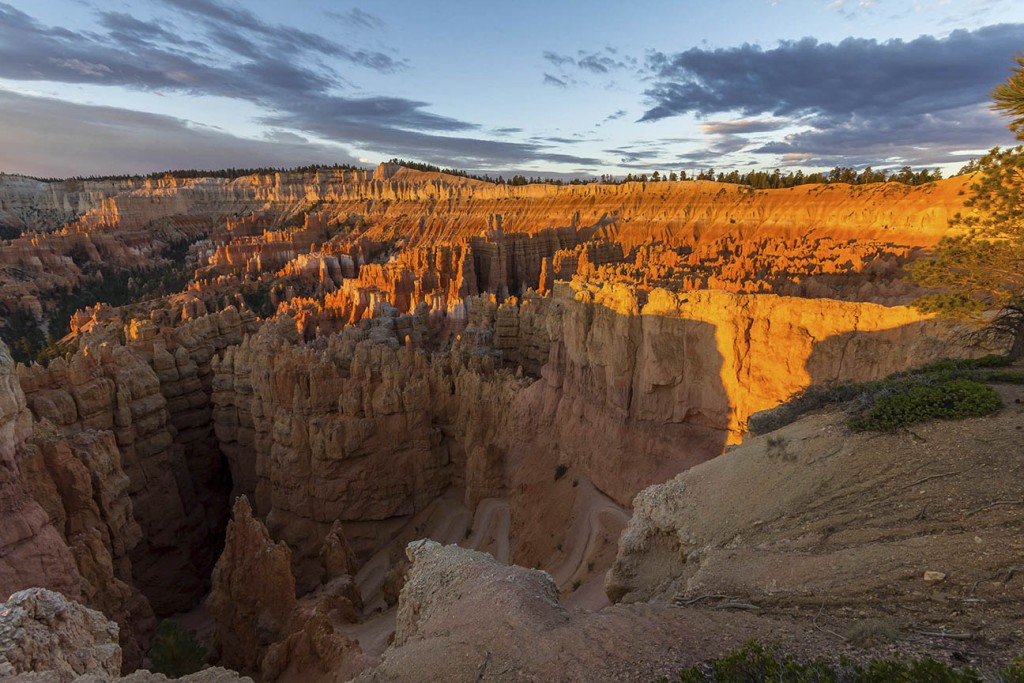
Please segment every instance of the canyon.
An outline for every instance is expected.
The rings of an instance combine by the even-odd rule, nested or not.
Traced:
[[[908,446],[905,435],[851,438],[836,415],[812,416],[780,431],[785,452],[748,432],[750,418],[810,387],[869,381],[946,357],[978,357],[999,349],[964,343],[963,328],[910,306],[924,291],[906,279],[905,269],[948,233],[948,220],[963,209],[970,175],[917,186],[820,184],[768,191],[710,181],[512,186],[382,164],[375,171],[330,169],[269,175],[46,182],[0,175],[0,223],[21,234],[0,244],[0,309],[5,313],[0,348],[0,594],[46,588],[90,610],[90,633],[112,622],[123,674],[144,667],[159,618],[194,625],[215,663],[261,681],[406,680],[422,670],[502,680],[569,669],[601,681],[667,673],[710,652],[708,644],[684,653],[672,641],[678,632],[734,644],[769,631],[797,649],[828,651],[828,638],[800,611],[825,596],[832,622],[884,595],[915,606],[927,599],[908,575],[940,565],[952,567],[944,592],[1010,566],[1020,550],[1019,520],[1008,509],[966,525],[915,505],[945,495],[935,481],[901,512],[885,509],[907,482],[949,469],[968,480],[955,504],[968,513],[989,504],[992,482],[1017,465],[994,454],[984,476],[968,474],[943,426],[919,433],[942,452]],[[1021,602],[1010,576],[1001,586],[980,584],[991,605],[973,605],[972,624],[997,623],[987,654],[1016,642],[1007,625]],[[1010,445],[1021,411],[1010,406],[1000,417],[965,422],[968,433]],[[736,614],[699,604],[711,594],[775,606],[778,613]],[[87,303],[59,321],[51,310],[113,287],[132,296]],[[977,536],[985,559],[943,561]]]

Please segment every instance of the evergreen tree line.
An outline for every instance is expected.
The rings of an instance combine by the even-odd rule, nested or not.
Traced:
[[[271,167],[241,168],[229,168],[213,170],[191,169],[178,169],[142,174],[123,174],[76,176],[64,178],[27,176],[0,172],[0,176],[18,175],[42,182],[81,181],[111,181],[157,179],[169,177],[180,179],[205,178],[223,178],[231,180],[252,175],[268,175],[278,173],[309,173],[321,170],[343,171],[367,170],[358,166],[347,164],[312,164],[287,168]]]
[[[785,173],[777,168],[772,171],[753,171],[742,173],[736,169],[729,172],[717,172],[712,168],[689,174],[685,170],[678,173],[672,171],[664,175],[655,170],[652,174],[627,175],[623,182],[645,182],[701,180],[745,185],[758,189],[771,189],[786,188],[809,184],[845,183],[853,185],[861,185],[883,182],[897,182],[907,185],[919,185],[943,179],[943,174],[939,168],[914,170],[911,166],[904,166],[898,170],[874,169],[869,166],[859,171],[855,168],[838,166],[827,172],[804,173],[802,169]]]
[[[663,174],[659,171],[637,174],[630,173],[623,177],[606,174],[596,177],[566,180],[559,178],[527,177],[518,173],[507,179],[502,176],[479,175],[456,169],[442,168],[431,164],[394,158],[388,162],[415,170],[441,173],[498,184],[517,186],[533,184],[571,185],[600,184],[621,184],[631,182],[650,182],[704,180],[745,185],[759,189],[787,188],[807,184],[845,183],[856,185],[883,182],[897,182],[907,185],[919,185],[943,179],[940,168],[916,170],[907,165],[897,170],[875,169],[869,166],[859,171],[850,167],[836,167],[827,172],[805,173],[801,170],[784,173],[780,170],[741,172],[737,170],[716,173],[713,168],[696,172],[673,171]],[[972,172],[969,164],[957,174]]]
[[[607,174],[586,178],[565,179],[517,174],[506,179],[503,175],[475,174],[455,168],[445,168],[432,164],[397,158],[392,158],[387,162],[418,171],[434,172],[492,183],[519,186],[533,184],[572,185],[701,180],[747,185],[759,189],[787,188],[807,184],[845,183],[859,185],[881,182],[898,182],[908,185],[918,185],[942,179],[943,175],[939,168],[914,170],[910,165],[894,170],[866,168],[859,170],[849,167],[836,167],[827,172],[804,173],[801,169],[784,173],[777,168],[772,171],[717,172],[712,168],[695,172],[679,171],[628,174],[624,177]],[[234,179],[251,175],[266,175],[276,173],[309,173],[321,170],[366,170],[360,167],[348,164],[314,164],[287,168],[266,167],[252,168],[228,168],[215,170],[177,169],[141,175],[134,174],[75,176],[68,178],[53,178],[25,176],[42,182],[77,181],[114,181],[171,178],[184,179],[211,177],[215,178]],[[974,161],[960,170],[957,175],[974,172]],[[11,174],[0,172],[0,177]]]

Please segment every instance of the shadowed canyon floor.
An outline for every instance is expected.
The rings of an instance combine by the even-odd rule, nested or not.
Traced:
[[[334,171],[247,177],[44,183],[10,176],[0,177],[0,223],[25,231],[0,245],[0,307],[5,312],[0,349],[0,594],[48,587],[67,600],[33,594],[24,610],[97,610],[82,622],[92,634],[112,620],[124,674],[146,665],[157,619],[173,617],[199,631],[212,661],[259,680],[652,680],[758,637],[806,654],[925,654],[989,668],[1021,648],[1020,502],[1015,495],[1021,395],[1008,388],[998,415],[884,436],[853,435],[837,413],[812,414],[770,436],[746,436],[748,419],[810,385],[872,380],[941,358],[989,351],[963,342],[959,328],[906,306],[919,293],[903,270],[939,239],[962,204],[965,176],[917,187],[824,185],[765,191],[709,182],[512,187],[383,165],[376,172]],[[862,649],[850,629],[882,619],[887,641]],[[63,320],[54,311],[67,301],[86,303]],[[96,673],[80,662],[59,676]],[[0,675],[43,670],[21,663]],[[924,571],[942,572],[944,580],[925,583]]]

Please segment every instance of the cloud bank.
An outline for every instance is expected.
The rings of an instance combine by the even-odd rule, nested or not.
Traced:
[[[984,147],[1011,142],[1003,121],[987,110],[988,90],[1006,77],[1013,55],[1024,43],[1024,24],[998,24],[973,31],[957,30],[942,38],[923,36],[910,41],[848,38],[836,44],[820,43],[812,38],[783,42],[771,50],[752,45],[718,49],[695,48],[675,54],[652,52],[646,63],[655,80],[645,93],[649,106],[640,120],[654,121],[685,114],[708,115],[735,114],[754,119],[769,117],[805,128],[778,141],[766,144],[750,151],[784,155],[810,165],[886,161],[926,164],[954,161],[957,149]],[[726,131],[705,129],[719,135]]]

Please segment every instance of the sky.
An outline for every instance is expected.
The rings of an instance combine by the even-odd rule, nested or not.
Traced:
[[[46,177],[150,172],[183,168],[205,169],[342,163],[366,165],[397,157],[483,173],[558,176],[716,170],[933,167],[950,173],[993,146],[1014,144],[1005,121],[989,109],[988,92],[1009,75],[1015,54],[1024,50],[1024,3],[1019,0],[648,0],[640,2],[510,0],[484,3],[465,0],[274,0],[0,0],[0,171]]]

